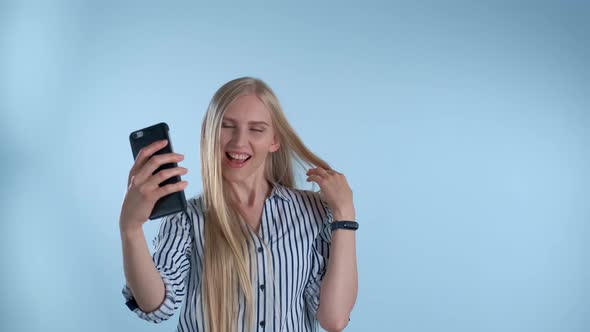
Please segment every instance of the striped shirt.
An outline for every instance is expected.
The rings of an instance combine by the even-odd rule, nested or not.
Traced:
[[[319,331],[319,324],[316,316],[319,303],[321,281],[325,273],[329,256],[331,239],[330,224],[333,219],[332,211],[317,192],[290,188],[280,185],[274,185],[271,194],[264,202],[262,218],[258,234],[252,232],[255,247],[250,247],[255,258],[250,268],[253,284],[255,330],[260,331]],[[155,250],[152,257],[165,285],[166,298],[159,308],[152,312],[144,312],[138,307],[128,286],[124,285],[122,292],[128,307],[142,319],[155,323],[171,318],[182,304],[177,331],[204,331],[204,310],[201,293],[204,250],[204,221],[203,197],[200,195],[187,200],[187,212],[181,212],[164,217],[154,242]],[[245,308],[242,294],[239,301],[238,331],[245,331]]]

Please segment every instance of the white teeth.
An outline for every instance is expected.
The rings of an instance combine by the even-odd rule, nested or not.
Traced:
[[[240,154],[232,153],[228,152],[228,155],[232,157],[233,159],[244,160],[251,156],[248,155],[246,154]]]

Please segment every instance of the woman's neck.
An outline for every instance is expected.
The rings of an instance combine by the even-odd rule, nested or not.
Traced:
[[[272,190],[272,185],[265,180],[257,182],[252,180],[249,184],[247,181],[241,182],[229,182],[228,184],[231,189],[235,203],[245,208],[251,208],[259,206],[264,203],[267,197],[269,197]]]

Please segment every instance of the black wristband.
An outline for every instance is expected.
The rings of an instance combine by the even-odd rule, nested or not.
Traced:
[[[331,223],[331,231],[333,231],[337,229],[343,229],[352,230],[356,231],[357,230],[359,226],[357,222],[353,221],[335,221]]]

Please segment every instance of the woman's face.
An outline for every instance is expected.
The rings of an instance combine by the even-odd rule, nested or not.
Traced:
[[[222,120],[221,131],[222,167],[223,175],[226,180],[234,182],[241,181],[255,174],[264,178],[264,168],[267,154],[279,150],[279,145],[274,134],[270,112],[260,99],[254,93],[238,97],[227,109]]]

